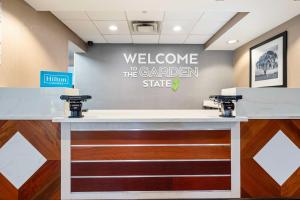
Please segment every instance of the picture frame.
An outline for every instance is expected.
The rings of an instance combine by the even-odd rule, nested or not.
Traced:
[[[269,39],[250,48],[250,80],[249,86],[254,88],[265,87],[287,87],[287,45],[288,33],[289,32],[285,31]]]

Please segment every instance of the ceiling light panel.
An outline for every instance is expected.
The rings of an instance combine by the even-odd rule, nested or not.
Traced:
[[[91,20],[99,20],[116,21],[121,21],[126,20],[126,15],[125,11],[90,11],[86,12],[88,16],[89,16]]]
[[[234,39],[232,40],[228,40],[227,43],[230,44],[234,44],[239,42],[239,40]]]
[[[119,28],[115,25],[110,25],[109,28],[110,31],[117,31],[118,29]]]
[[[127,21],[94,21],[94,22],[102,34],[114,34],[123,35],[121,34],[129,35],[130,33]],[[117,30],[113,31],[108,28],[112,26],[116,26],[117,28]]]
[[[195,24],[191,21],[186,20],[182,21],[173,20],[171,21],[164,21],[162,25],[162,30],[161,34],[164,35],[164,34],[168,35],[177,34],[188,34],[192,29],[194,25]],[[181,27],[181,30],[176,32],[175,30],[174,32],[174,27],[177,27],[175,26]]]
[[[61,20],[89,20],[89,19],[85,12],[77,11],[79,12],[75,11],[56,11],[52,12],[55,16]]]
[[[173,27],[173,31],[178,32],[180,32],[182,29],[182,27],[178,25],[177,25]]]
[[[130,21],[163,21],[164,13],[165,12],[159,11],[149,11],[145,10],[143,11],[128,11],[126,12],[127,16],[127,19]]]

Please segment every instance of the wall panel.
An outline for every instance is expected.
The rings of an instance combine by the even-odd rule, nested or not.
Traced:
[[[300,198],[300,178],[299,174],[300,168],[300,120],[252,120],[241,124],[241,177],[242,197],[264,198],[268,198],[272,197],[277,198]],[[282,177],[290,168],[295,162],[299,163],[292,171],[285,176],[284,175],[285,181],[281,184],[278,177]],[[268,164],[256,159],[256,155],[261,155],[262,161],[271,159]],[[277,171],[273,169],[280,169]]]
[[[12,121],[0,121],[0,152],[7,144],[14,145],[19,145],[13,148],[17,148],[24,149],[23,143],[16,143],[12,142],[17,133],[22,135],[28,143],[30,147],[34,149],[46,159],[46,162],[41,166],[18,188],[3,174],[1,172],[5,167],[0,164],[0,200],[16,200],[20,199],[25,200],[56,199],[54,200],[60,199],[60,127],[58,123],[53,123],[50,121],[32,121],[34,120],[26,121],[23,120],[19,121]],[[11,163],[7,167],[11,170],[15,170],[14,163],[15,159],[19,159],[20,156],[29,156],[27,151],[21,154],[16,155],[13,153],[8,157],[2,158],[2,163]],[[14,179],[27,173],[30,173],[30,169],[35,163],[23,163],[20,169],[12,172],[17,175]]]

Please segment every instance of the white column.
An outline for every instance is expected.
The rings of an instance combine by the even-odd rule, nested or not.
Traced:
[[[61,123],[61,199],[71,199],[71,141],[70,143],[71,136],[71,132],[70,127],[71,129],[70,123]]]
[[[233,125],[231,129],[231,190],[232,198],[240,198],[241,193],[240,188],[240,122],[238,122]]]

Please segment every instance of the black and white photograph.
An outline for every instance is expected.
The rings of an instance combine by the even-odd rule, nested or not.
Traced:
[[[287,32],[284,32],[255,46],[250,49],[250,87],[286,87],[286,59],[287,37]]]

